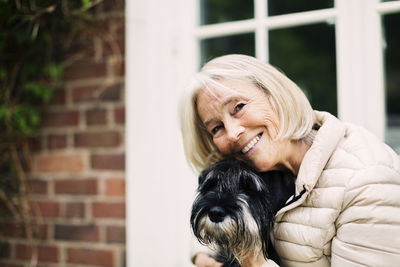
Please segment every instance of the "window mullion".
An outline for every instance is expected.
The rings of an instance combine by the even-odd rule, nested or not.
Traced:
[[[256,9],[254,11],[256,24],[255,39],[255,45],[256,57],[264,62],[268,62],[268,42],[267,44],[268,36],[267,27],[263,26],[263,22],[267,15],[267,0],[255,0],[254,8]]]

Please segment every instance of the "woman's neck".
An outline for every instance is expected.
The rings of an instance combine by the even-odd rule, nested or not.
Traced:
[[[302,162],[305,155],[311,146],[312,144],[312,140],[310,143],[309,139],[303,139],[301,140],[294,140],[289,142],[287,152],[288,154],[286,158],[286,162],[283,163],[284,167],[295,175],[297,175],[299,171]]]

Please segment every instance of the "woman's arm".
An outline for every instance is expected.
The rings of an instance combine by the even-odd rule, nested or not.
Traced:
[[[374,166],[358,173],[349,181],[347,189],[344,196],[343,209],[337,220],[337,232],[332,242],[331,253],[331,267],[354,266],[399,266],[400,260],[400,174],[391,168],[384,166]]]
[[[223,264],[218,262],[207,254],[205,253],[201,253],[196,254],[194,258],[194,264],[198,267],[222,267],[223,265]]]

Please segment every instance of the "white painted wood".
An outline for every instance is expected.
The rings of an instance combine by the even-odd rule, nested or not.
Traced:
[[[385,120],[384,107],[383,66],[382,60],[381,31],[380,17],[375,8],[376,0],[336,0],[335,3],[338,15],[336,21],[337,70],[338,92],[338,114],[341,119],[362,125],[370,130],[383,140]]]
[[[178,100],[184,78],[194,68],[184,68],[193,65],[192,58],[194,37],[192,41],[183,39],[189,38],[188,33],[194,30],[190,29],[193,18],[187,15],[188,10],[196,10],[191,6],[195,1],[171,0],[160,1],[154,0],[134,0],[126,2],[126,172],[127,222],[127,266],[133,267],[154,266],[184,266],[192,266],[189,260],[190,237],[189,218],[189,211],[194,191],[195,177],[189,169],[183,156],[178,120]]]
[[[387,14],[400,12],[400,1],[389,1],[391,2],[374,3],[376,6],[377,11],[381,14]]]
[[[294,26],[299,26],[328,21],[335,17],[336,13],[335,9],[325,9],[313,11],[294,13],[269,17],[260,18],[214,24],[199,26],[196,32],[196,36],[201,39],[237,34],[253,32],[259,27],[265,27],[269,29],[276,29]]]
[[[267,40],[268,42],[267,27],[263,24],[264,19],[267,15],[267,0],[255,0],[254,8],[255,20],[256,24],[255,37],[255,51],[256,57],[264,62],[268,62],[268,45]]]

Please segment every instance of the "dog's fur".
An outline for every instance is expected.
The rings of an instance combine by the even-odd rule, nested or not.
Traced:
[[[264,257],[279,263],[279,258],[271,243],[270,236],[274,221],[274,216],[279,209],[283,207],[290,196],[294,195],[295,181],[295,176],[287,172],[274,171],[262,173],[257,172],[247,164],[242,161],[232,159],[220,161],[202,172],[199,177],[198,194],[192,206],[191,221],[191,226],[195,235],[200,242],[218,252],[216,256],[217,261],[224,262],[224,266],[240,266],[240,262],[249,257],[254,257],[262,253]]]

